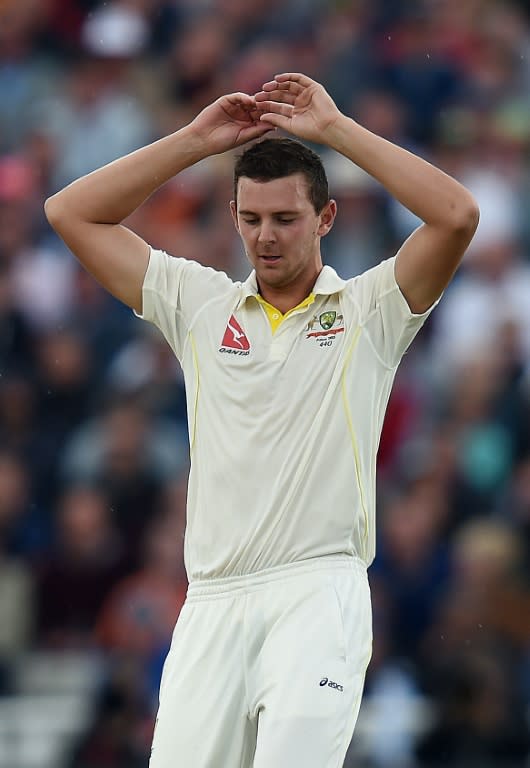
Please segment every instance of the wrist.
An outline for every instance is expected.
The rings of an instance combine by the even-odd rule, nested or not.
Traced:
[[[362,127],[352,119],[340,112],[337,117],[324,132],[324,143],[332,149],[338,152],[345,154],[345,148],[351,149],[353,139],[356,131]]]
[[[208,141],[194,125],[193,121],[177,131],[173,135],[179,142],[185,142],[186,152],[190,154],[193,159],[193,163],[198,162],[215,153]]]

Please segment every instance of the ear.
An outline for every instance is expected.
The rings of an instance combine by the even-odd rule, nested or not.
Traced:
[[[337,211],[337,205],[335,199],[330,199],[321,212],[319,216],[319,225],[317,230],[317,234],[322,237],[328,234],[334,223]]]
[[[231,201],[230,202],[230,210],[234,225],[239,235],[240,233],[239,225],[238,223],[237,210],[237,206],[236,202],[233,200]]]

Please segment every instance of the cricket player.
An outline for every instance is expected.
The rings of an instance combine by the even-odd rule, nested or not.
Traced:
[[[150,765],[155,768],[341,768],[354,728],[371,651],[371,608],[366,569],[374,558],[376,453],[388,398],[399,361],[454,273],[476,229],[479,210],[471,194],[456,181],[422,159],[372,133],[339,111],[323,86],[301,73],[277,75],[256,94],[235,93],[218,98],[183,128],[74,182],[46,202],[47,218],[80,261],[108,291],[160,328],[181,364],[186,381],[191,461],[185,551],[190,590],[179,616],[164,669]],[[229,209],[253,270],[245,282],[234,282],[225,274],[154,249],[121,223],[163,183],[203,158],[249,143],[253,143],[236,159],[234,195]],[[321,258],[320,240],[330,231],[337,213],[319,157],[303,144],[303,140],[332,148],[366,171],[423,221],[395,256],[351,280],[342,280]],[[296,138],[264,136],[279,127]]]

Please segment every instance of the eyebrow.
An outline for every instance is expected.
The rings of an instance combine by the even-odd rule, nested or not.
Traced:
[[[273,211],[271,215],[280,216],[292,216],[301,214],[296,210],[287,210],[283,211]],[[238,213],[239,215],[254,216],[260,215],[256,212],[248,210],[239,210]]]

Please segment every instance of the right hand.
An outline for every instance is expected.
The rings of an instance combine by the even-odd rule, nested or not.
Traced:
[[[190,127],[198,138],[204,143],[208,154],[218,154],[226,151],[258,138],[270,131],[275,130],[275,126],[259,118],[264,112],[257,105],[254,97],[243,93],[233,93],[221,97],[201,111],[194,120],[190,123]]]
[[[300,73],[283,73],[263,85],[263,90],[255,95],[257,106],[262,111],[263,121],[286,131],[301,139],[323,144],[327,144],[330,131],[342,115],[331,97],[321,84]]]

